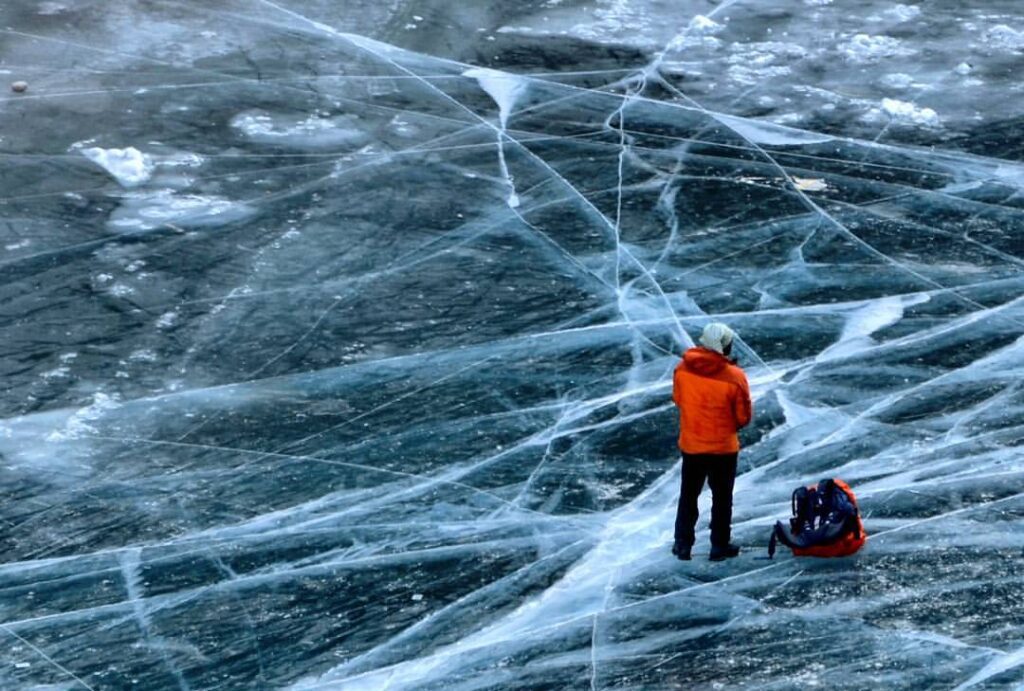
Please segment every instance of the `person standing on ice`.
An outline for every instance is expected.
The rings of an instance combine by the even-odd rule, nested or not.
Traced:
[[[688,349],[675,370],[673,380],[673,399],[680,412],[680,428],[678,443],[682,456],[682,476],[672,553],[682,560],[690,560],[698,514],[697,500],[707,479],[712,495],[710,560],[718,561],[737,556],[740,548],[730,542],[733,491],[739,448],[737,431],[750,422],[753,413],[748,382],[743,371],[730,357],[735,333],[723,323],[708,323],[700,338],[700,346]]]

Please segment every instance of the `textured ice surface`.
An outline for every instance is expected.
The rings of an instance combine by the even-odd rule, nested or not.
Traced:
[[[534,2],[224,0],[214,3],[11,0],[0,5],[0,75],[30,88],[0,93],[0,406],[0,689],[323,689],[1014,689],[1024,684],[1024,270],[1024,138],[1021,117],[1024,10],[1016,0],[846,3],[826,0],[549,0]],[[733,325],[756,398],[757,419],[744,433],[734,521],[741,559],[708,564],[704,519],[694,562],[682,564],[668,554],[679,475],[669,375],[682,351],[711,317]],[[863,553],[844,561],[756,560],[793,487],[837,474],[856,487],[872,538]]]

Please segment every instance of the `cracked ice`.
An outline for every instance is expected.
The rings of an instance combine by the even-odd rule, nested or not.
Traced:
[[[1024,15],[1013,3],[862,3],[854,8],[820,0],[467,3],[228,0],[214,4],[16,0],[0,8],[0,74],[29,88],[0,96],[0,261],[4,391],[0,403],[0,688],[98,689],[865,688],[1017,688],[1024,680],[1020,560],[1024,549],[1024,162],[1017,101]],[[758,413],[743,435],[733,531],[745,554],[726,564],[679,563],[669,554],[679,470],[669,381],[678,357],[711,318],[732,325]],[[871,538],[865,551],[845,561],[755,560],[796,485],[841,476],[856,488]]]

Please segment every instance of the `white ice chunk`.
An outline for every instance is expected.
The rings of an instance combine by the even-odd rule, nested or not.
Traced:
[[[724,26],[706,16],[697,14],[690,22],[688,26],[688,32],[696,34],[715,34],[721,32]]]
[[[150,179],[154,165],[151,158],[134,147],[128,147],[124,149],[105,149],[98,147],[82,149],[81,153],[96,164],[103,168],[123,186],[127,188],[132,188],[144,183]]]
[[[934,127],[940,124],[939,116],[933,109],[926,107],[920,107],[913,103],[885,97],[882,101],[882,108],[893,120]]]
[[[503,175],[508,183],[510,190],[507,203],[512,209],[520,206],[520,200],[516,192],[513,177],[508,169],[504,151],[503,136],[507,126],[508,119],[518,99],[527,88],[528,82],[522,78],[512,74],[486,68],[474,68],[464,71],[463,76],[476,79],[481,88],[489,95],[499,108],[499,118],[500,128],[497,133],[498,141],[499,164]]]
[[[161,315],[156,324],[157,328],[164,329],[171,328],[176,323],[178,315],[175,311],[170,311]]]
[[[499,107],[499,119],[502,129],[506,128],[508,119],[518,99],[526,90],[528,82],[519,76],[487,68],[474,68],[464,71],[463,76],[476,79],[480,86],[492,99]]]
[[[794,176],[792,179],[796,188],[802,191],[823,191],[829,188],[825,180],[814,178],[804,178]]]

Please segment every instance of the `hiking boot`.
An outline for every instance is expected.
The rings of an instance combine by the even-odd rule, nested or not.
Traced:
[[[692,546],[677,542],[673,546],[671,551],[678,559],[686,561],[691,560],[691,547]]]
[[[712,561],[722,561],[726,559],[737,557],[740,552],[740,547],[731,543],[723,546],[717,546],[713,545],[708,558]]]

